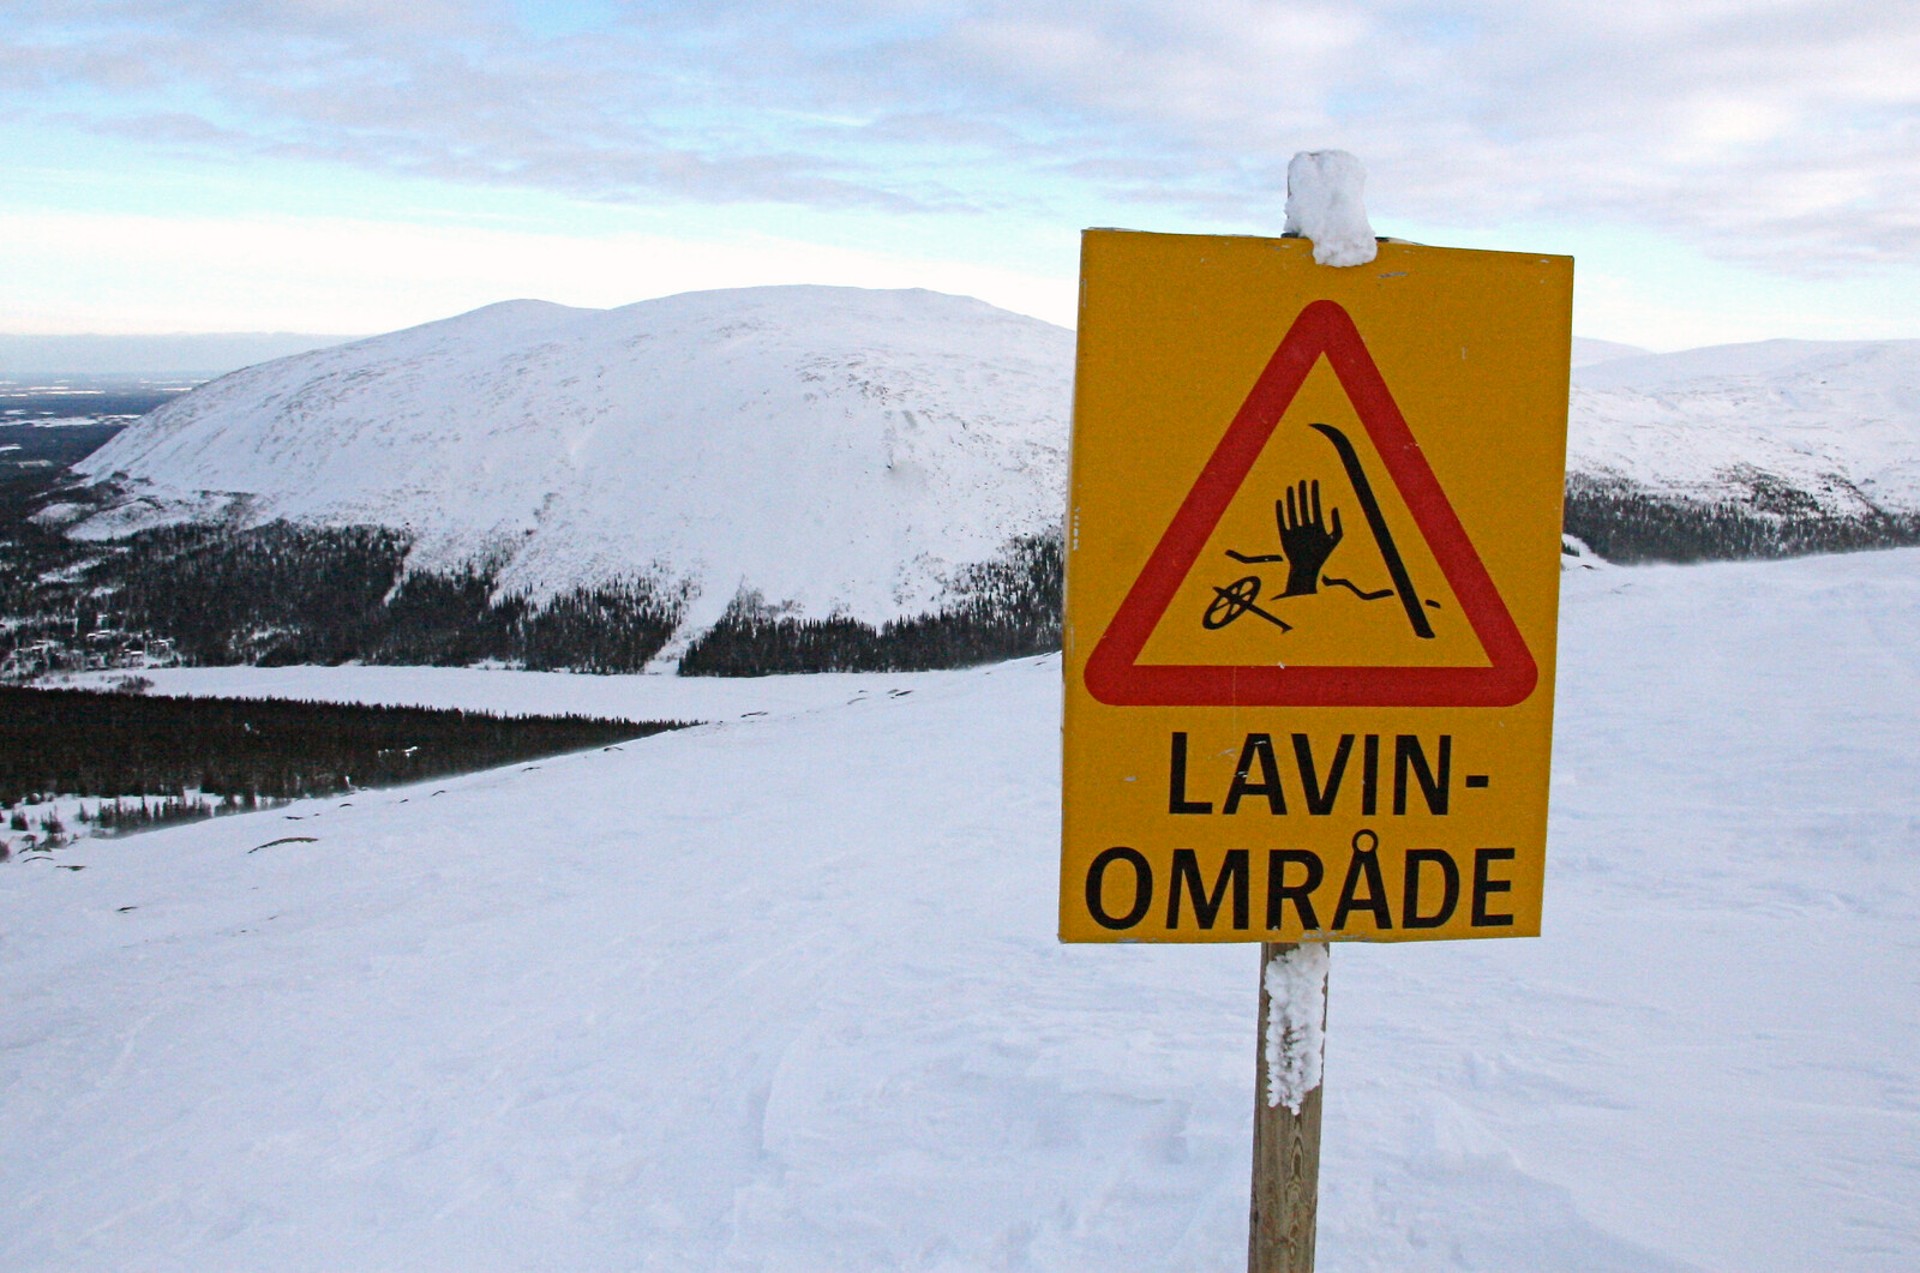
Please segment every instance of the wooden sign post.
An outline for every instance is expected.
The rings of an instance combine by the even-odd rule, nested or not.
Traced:
[[[1249,1273],[1311,1273],[1315,1259],[1323,1081],[1316,1083],[1289,1104],[1284,1093],[1274,1091],[1270,1069],[1272,1052],[1309,1043],[1309,1039],[1286,1039],[1284,1025],[1276,1048],[1273,1032],[1276,1025],[1268,974],[1276,959],[1284,960],[1300,948],[1290,942],[1262,944],[1248,1264]],[[1321,1029],[1324,1033],[1325,984],[1323,980]],[[1323,1046],[1319,1037],[1311,1045]]]
[[[1065,942],[1262,942],[1261,1029],[1250,1269],[1313,1267],[1327,943],[1334,940],[1405,941],[1538,935],[1544,865],[1569,368],[1572,263],[1568,258],[1383,244],[1370,265],[1319,267],[1309,240],[1093,231],[1084,235],[1066,559],[1063,809],[1058,931]]]

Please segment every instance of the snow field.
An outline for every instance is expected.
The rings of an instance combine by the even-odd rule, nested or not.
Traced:
[[[344,665],[261,668],[250,666],[140,669],[140,676],[153,682],[152,695],[260,697],[490,711],[507,715],[568,714],[718,722],[794,714],[852,704],[854,700],[943,685],[977,673],[946,671],[914,674],[858,673],[737,678],[654,675],[613,676],[568,672],[497,671],[478,668]],[[104,688],[125,676],[124,671],[54,675],[35,682],[48,687]]]
[[[1054,942],[1059,660],[1048,658],[957,673],[716,683],[608,677],[604,695],[732,695],[726,722],[555,760],[73,847],[60,856],[88,870],[0,867],[0,1266],[42,1268],[1194,1269],[1236,1267],[1244,1255],[1259,960],[1247,947],[1065,947]],[[1920,1258],[1920,755],[1920,551],[1761,564],[1568,572],[1566,576],[1546,930],[1539,940],[1336,947],[1331,958],[1320,1252],[1322,1269],[1912,1269]]]

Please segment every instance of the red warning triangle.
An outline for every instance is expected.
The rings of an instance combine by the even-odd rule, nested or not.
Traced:
[[[1098,701],[1115,706],[1511,706],[1531,695],[1538,678],[1537,666],[1517,626],[1416,442],[1350,316],[1335,302],[1320,299],[1305,306],[1262,372],[1089,658],[1084,671],[1085,686]],[[1324,354],[1491,664],[1487,667],[1140,664],[1138,658],[1301,387]]]

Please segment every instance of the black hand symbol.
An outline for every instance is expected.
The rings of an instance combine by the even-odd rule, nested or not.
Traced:
[[[1333,509],[1330,533],[1323,515],[1318,481],[1302,481],[1297,488],[1287,487],[1284,502],[1276,500],[1275,512],[1283,552],[1288,561],[1289,571],[1284,597],[1316,593],[1322,568],[1343,536],[1339,510]]]

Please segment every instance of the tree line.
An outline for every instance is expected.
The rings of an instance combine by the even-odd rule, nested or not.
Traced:
[[[489,660],[530,669],[620,673],[640,671],[662,650],[685,613],[686,591],[642,578],[578,587],[540,602],[500,590],[498,563],[474,563],[449,573],[407,568],[412,539],[405,531],[376,526],[321,527],[279,521],[247,528],[195,522],[150,529],[121,540],[81,546],[28,521],[0,549],[19,561],[2,603],[14,622],[0,630],[0,658],[38,644],[57,648],[67,660],[27,671],[116,665],[87,657],[92,650],[161,638],[169,660],[192,665],[386,664],[464,666]],[[690,675],[758,675],[791,671],[906,670],[960,666],[1052,650],[1059,647],[1062,551],[1055,533],[1015,539],[997,559],[969,567],[955,583],[955,600],[935,613],[873,625],[850,619],[795,620],[740,601],[684,654],[680,671]]]
[[[1049,652],[1060,648],[1063,553],[1058,533],[1018,538],[1001,558],[968,568],[955,587],[959,599],[936,613],[887,622],[878,627],[843,617],[806,621],[772,614],[748,601],[736,601],[716,625],[690,645],[679,665],[681,675],[748,676],[798,672],[904,671],[962,666]]]
[[[441,571],[408,568],[413,539],[403,530],[374,526],[182,524],[103,542],[76,542],[31,515],[53,501],[95,508],[126,496],[107,487],[47,481],[25,496],[0,491],[0,676],[177,661],[195,665],[365,663],[461,666],[490,661],[528,668],[617,673],[640,671],[663,650],[686,612],[685,587],[640,577],[571,590],[539,601],[501,589],[498,560]],[[968,569],[940,610],[876,625],[849,618],[797,619],[743,597],[684,652],[682,674],[734,676],[817,671],[903,671],[960,666],[1059,649],[1063,552],[1057,531],[1013,540],[997,559]],[[1830,513],[1810,494],[1756,471],[1732,476],[1746,489],[1724,498],[1698,499],[1655,493],[1627,482],[1574,475],[1567,483],[1564,527],[1607,560],[1685,562],[1783,556],[1920,543],[1920,513]]]
[[[44,793],[115,798],[151,795],[180,797],[188,788],[242,802],[334,794],[358,788],[413,782],[636,739],[692,723],[580,716],[502,716],[487,712],[284,700],[156,697],[84,690],[0,687],[0,804],[10,805]]]
[[[412,538],[403,531],[377,526],[320,527],[279,521],[242,529],[220,524],[183,524],[146,530],[122,540],[82,545],[21,517],[0,535],[0,564],[8,568],[0,592],[0,659],[18,650],[17,664],[38,645],[54,649],[43,661],[54,667],[85,667],[90,641],[112,634],[165,639],[171,658],[193,665],[387,664],[461,666],[491,660],[538,670],[638,671],[663,647],[684,612],[684,595],[640,577],[573,589],[540,602],[500,590],[498,563],[475,563],[451,572],[407,569]]]
[[[1578,537],[1603,559],[1622,564],[1649,562],[1685,563],[1783,557],[1920,544],[1920,514],[1886,513],[1838,514],[1822,509],[1809,494],[1768,481],[1755,481],[1746,501],[1730,499],[1699,500],[1654,493],[1624,482],[1604,482],[1576,475],[1568,478],[1563,517],[1564,531]]]

